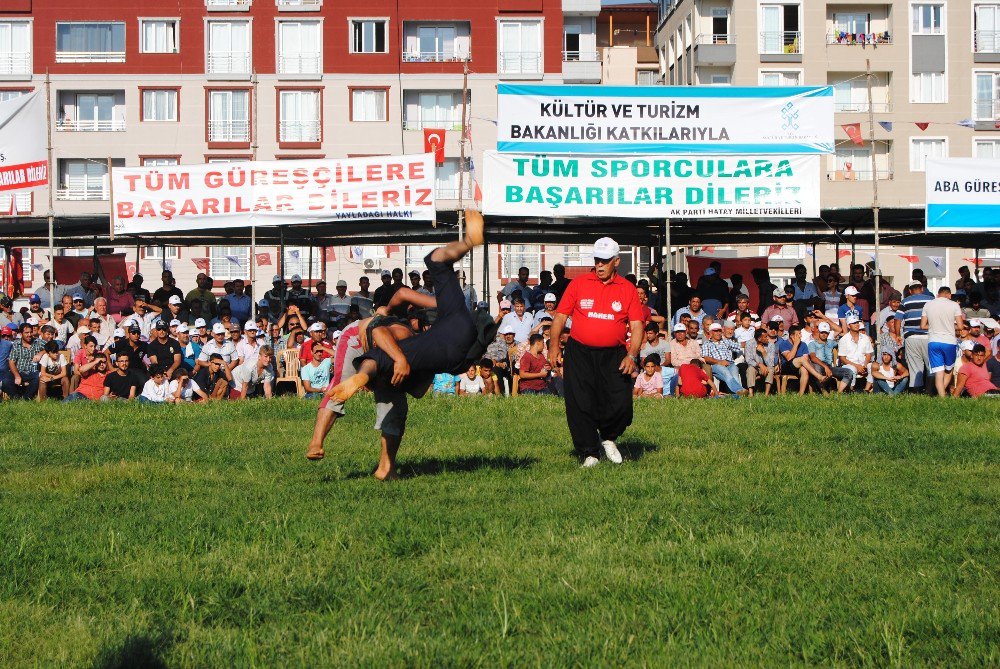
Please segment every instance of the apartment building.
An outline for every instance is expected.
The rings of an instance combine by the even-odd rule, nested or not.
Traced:
[[[827,156],[822,194],[823,209],[863,208],[872,204],[872,179],[877,179],[882,208],[922,209],[924,205],[924,163],[929,157],[1000,157],[1000,1],[959,0],[660,0],[660,16],[655,39],[663,85],[833,85],[838,140],[835,154]],[[908,276],[910,267],[899,255],[918,255],[928,276],[952,275],[974,251],[889,247],[881,256],[886,276]],[[805,245],[790,244],[773,259],[779,266],[807,258]],[[860,122],[865,142],[855,145],[838,126]],[[833,260],[833,249],[821,249],[823,263]],[[947,258],[943,268],[925,259],[930,256]],[[874,141],[869,135],[869,109],[874,112]],[[871,247],[863,247],[858,262],[867,262]],[[996,248],[982,252],[993,262],[999,256]],[[871,104],[868,95],[868,66],[871,72]]]
[[[468,162],[460,166],[463,76],[467,67],[469,140],[464,148],[473,165],[481,164],[482,150],[496,146],[497,81],[599,83],[602,76],[595,35],[600,0],[499,0],[492,2],[370,0],[362,5],[321,0],[105,0],[95,5],[69,0],[4,0],[0,5],[0,100],[36,89],[49,95],[53,189],[0,198],[0,215],[47,216],[50,205],[57,216],[102,215],[109,211],[108,164],[128,166],[355,156],[422,152],[424,128],[446,128],[446,160],[437,173],[438,208],[451,211],[459,206],[459,174],[464,170],[462,198],[468,202],[473,194]],[[212,275],[220,281],[248,275],[248,247],[152,248],[138,249],[139,270],[155,276],[167,260],[183,285],[191,285],[196,271],[189,258],[210,257]],[[312,276],[345,277],[353,286],[363,270],[376,274],[382,264],[418,266],[422,249],[407,249],[388,259],[383,246],[328,253],[329,261],[315,248]],[[308,275],[308,249],[287,248],[283,273]],[[518,249],[501,250],[491,265],[504,276],[524,260]],[[40,280],[41,250],[24,254],[29,286]]]

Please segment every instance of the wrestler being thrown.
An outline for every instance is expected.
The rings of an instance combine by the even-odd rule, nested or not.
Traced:
[[[475,247],[483,244],[483,217],[478,211],[465,210],[465,238],[434,249],[424,260],[434,285],[434,296],[429,296],[404,287],[398,290],[388,305],[379,309],[374,317],[353,323],[341,334],[335,357],[335,373],[318,411],[316,423],[306,457],[315,461],[324,457],[323,442],[337,418],[345,414],[345,402],[366,385],[373,391],[376,404],[376,429],[381,431],[381,456],[374,476],[381,481],[396,478],[395,459],[403,436],[408,410],[406,393],[419,398],[427,392],[436,373],[455,372],[465,366],[468,354],[476,340],[476,331],[453,265]],[[418,307],[436,309],[437,317],[433,325],[424,332],[415,332],[406,322],[388,315],[393,309],[407,303]]]

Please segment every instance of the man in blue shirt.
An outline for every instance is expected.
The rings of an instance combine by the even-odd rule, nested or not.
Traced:
[[[913,281],[907,289],[908,295],[902,302],[900,309],[903,313],[903,330],[905,358],[910,377],[910,387],[920,390],[924,388],[926,375],[930,367],[928,350],[929,344],[928,334],[926,329],[921,328],[921,319],[925,305],[934,297],[926,292],[921,281]]]
[[[251,318],[251,297],[245,293],[245,282],[241,279],[236,279],[233,283],[233,293],[225,297],[229,302],[231,312],[233,319],[239,322],[245,322]]]
[[[13,329],[7,325],[2,328],[2,338],[0,338],[0,385],[12,382],[12,376],[9,367],[9,360],[11,351],[13,347],[13,343],[11,339],[14,333]]]
[[[814,383],[814,389],[818,389],[818,385],[826,378],[814,368],[809,358],[810,351],[808,346],[802,341],[800,325],[792,325],[788,330],[788,339],[778,339],[778,346],[779,358],[781,365],[781,375],[797,376],[799,381],[799,394],[804,396],[808,383]],[[811,375],[815,381],[809,380]]]
[[[838,380],[837,388],[839,393],[843,393],[847,387],[850,379],[850,373],[835,363],[834,352],[837,348],[837,342],[830,337],[831,331],[830,323],[822,322],[817,327],[817,337],[812,340],[808,346],[810,352],[809,357],[813,365],[822,371],[825,377],[832,377]]]

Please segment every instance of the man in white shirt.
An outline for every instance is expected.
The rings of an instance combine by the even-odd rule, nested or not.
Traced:
[[[257,338],[258,330],[255,322],[251,320],[247,320],[244,326],[243,339],[235,345],[235,354],[239,364],[246,364],[257,359],[261,346]]]
[[[158,306],[146,303],[144,299],[136,297],[134,301],[133,314],[124,318],[119,326],[126,330],[132,324],[136,325],[140,330],[142,339],[145,341],[149,340],[153,324],[161,318],[162,309]]]
[[[235,345],[229,340],[227,331],[225,327],[222,323],[216,323],[212,328],[212,338],[204,344],[198,358],[196,366],[195,373],[202,367],[207,367],[209,362],[210,356],[214,353],[221,355],[225,364],[228,369],[233,370],[236,366],[238,362],[236,355]]]
[[[331,312],[341,317],[347,315],[350,309],[351,303],[351,297],[347,295],[347,289],[348,285],[346,281],[342,279],[337,281],[336,286],[336,294],[331,296],[330,303]]]
[[[519,344],[527,341],[534,326],[534,320],[531,315],[527,314],[525,302],[518,297],[513,303],[513,311],[504,316],[500,323],[500,328],[509,327],[514,330],[514,334],[515,342]]]
[[[554,293],[549,292],[544,295],[543,300],[543,304],[544,308],[535,313],[533,321],[533,327],[537,327],[541,322],[542,318],[546,316],[554,320],[556,311],[557,301]]]
[[[268,346],[262,346],[255,361],[242,364],[232,370],[233,383],[229,399],[244,399],[256,393],[257,387],[261,385],[264,396],[269,399],[272,395],[272,385],[274,377],[269,368],[273,357],[273,349]]]
[[[938,289],[938,296],[924,305],[920,326],[928,331],[928,357],[930,364],[930,373],[934,375],[937,394],[943,397],[946,393],[958,355],[956,330],[963,325],[964,315],[959,305],[951,299],[951,290],[947,285]]]
[[[89,312],[89,317],[92,321],[96,318],[100,320],[100,326],[97,332],[95,332],[92,326],[92,332],[95,336],[100,335],[99,342],[111,339],[115,330],[118,326],[115,320],[108,312],[108,301],[103,297],[99,297],[94,300],[93,308]]]
[[[849,331],[838,341],[838,357],[841,368],[845,370],[849,376],[846,380],[848,389],[853,389],[857,377],[860,376],[866,380],[866,391],[871,391],[873,384],[870,369],[874,349],[870,338],[861,331],[861,319],[854,314],[849,314],[845,320]]]

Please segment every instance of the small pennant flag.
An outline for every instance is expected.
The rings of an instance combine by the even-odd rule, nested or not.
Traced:
[[[478,180],[474,179],[473,181],[474,187],[474,199],[477,204],[481,204],[483,197],[482,191]]]
[[[922,131],[926,131],[930,124],[929,122],[916,122],[915,125]]]
[[[975,123],[972,118],[967,118],[960,121],[955,124],[967,128],[974,129],[975,127]]]
[[[210,268],[210,263],[209,258],[192,258],[192,261],[196,268],[203,272],[209,272]]]
[[[943,269],[944,257],[938,256],[928,256],[928,258],[937,270]]]
[[[779,245],[770,245],[768,251],[768,256],[777,254],[781,252],[783,245],[777,244]]]
[[[919,263],[919,256],[915,255],[907,255],[901,254],[898,256],[912,264]]]
[[[805,250],[806,255],[810,256],[814,256],[814,253],[812,247],[807,246]]]
[[[847,250],[840,250],[838,254],[838,260],[844,258],[849,257],[852,255],[851,251]]]
[[[255,253],[255,258],[257,266],[272,266],[271,257],[269,253]]]
[[[877,257],[875,253],[873,252],[868,252],[867,254],[871,260],[871,261],[876,262],[877,262]]]
[[[36,263],[31,265],[32,269],[36,271],[43,271],[45,267],[41,264]]]
[[[233,255],[227,255],[226,258],[230,263],[234,264],[239,267],[241,266],[240,260],[237,256]]]
[[[434,153],[436,163],[441,164],[445,162],[445,139],[446,131],[443,129],[430,129],[424,128],[424,153]]]
[[[390,259],[393,253],[398,253],[402,250],[400,245],[386,245],[385,248],[386,257]]]
[[[168,259],[164,259],[163,262],[163,270],[168,271],[172,271],[172,261]]]
[[[299,260],[300,258],[300,251],[296,249],[289,251],[289,257],[293,260]]]
[[[715,246],[702,246],[700,251],[707,253],[714,253],[715,251]]]
[[[889,121],[878,121],[879,125],[887,132],[891,132],[893,128],[893,122]]]
[[[841,126],[853,143],[859,145],[863,145],[863,141],[861,133],[861,127],[860,123],[855,123],[851,124],[845,124]]]
[[[350,253],[350,257],[352,260],[359,261],[363,259],[363,248],[360,246],[353,246],[349,248]]]
[[[982,264],[984,259],[980,258],[963,258],[964,261],[968,262],[977,266],[983,265]]]
[[[325,253],[325,262],[334,262],[337,260],[335,248],[331,246],[326,248]]]

